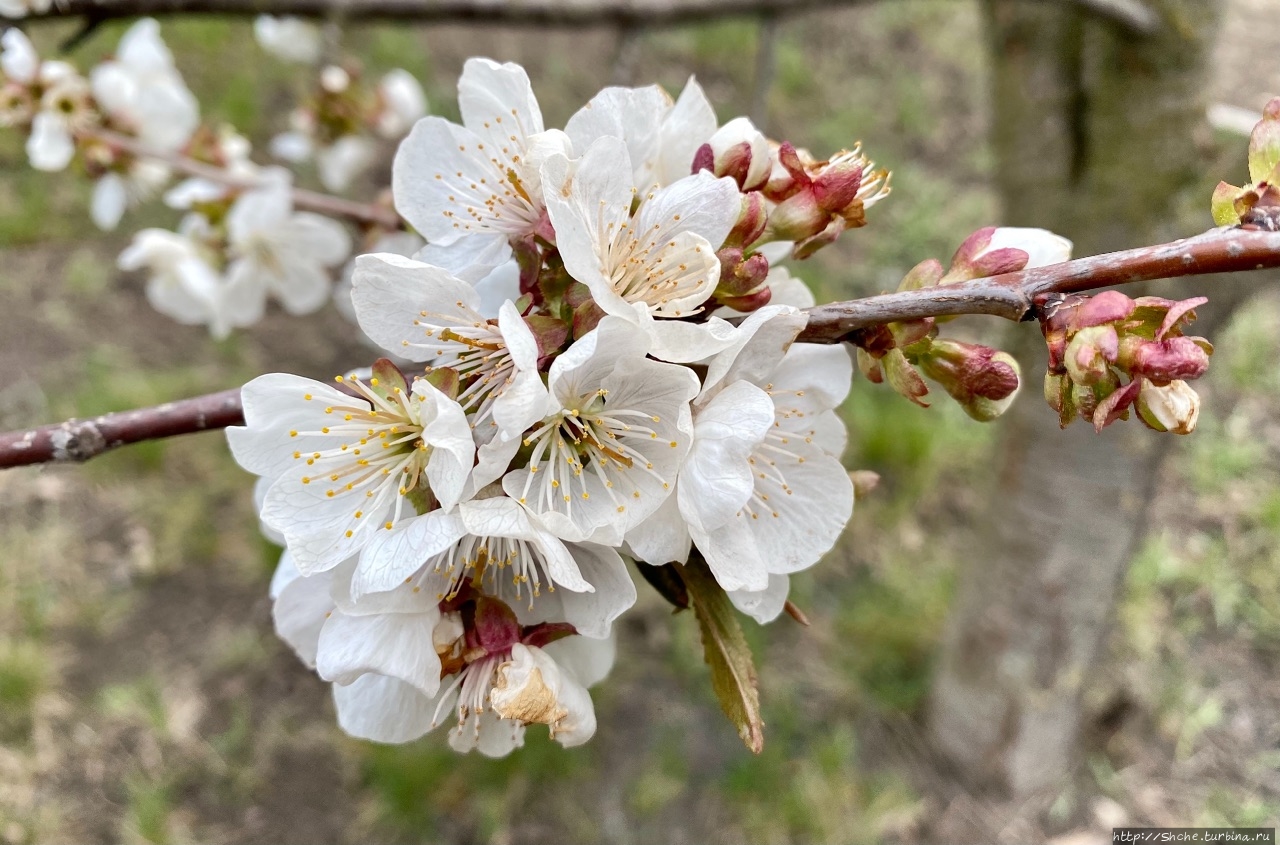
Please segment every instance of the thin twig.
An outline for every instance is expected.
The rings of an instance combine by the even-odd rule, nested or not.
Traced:
[[[467,23],[513,25],[522,27],[569,28],[636,25],[663,27],[702,23],[733,16],[781,15],[867,4],[876,0],[604,0],[592,4],[562,0],[528,0],[496,3],[491,0],[349,0],[220,0],[61,0],[39,14],[29,16],[33,19],[90,16],[106,19],[187,14],[214,14],[224,16],[284,15],[326,19],[336,2],[346,5],[350,23],[382,20],[413,21],[421,23]],[[1140,0],[1072,0],[1099,16],[1111,20],[1138,35],[1151,35],[1160,25],[1159,17]]]
[[[1117,285],[1157,279],[1280,267],[1280,233],[1225,228],[1170,243],[1113,253],[958,284],[883,295],[813,308],[799,340],[819,343],[856,342],[863,330],[891,322],[946,315],[985,314],[1016,321],[1035,319],[1050,294],[1081,293]],[[125,444],[242,424],[239,390],[235,389],[151,408],[112,414],[85,422],[69,421],[25,431],[0,433],[0,469],[41,463],[82,461]]]
[[[211,180],[236,188],[247,189],[260,186],[260,181],[233,176],[224,169],[174,153],[154,149],[129,136],[103,129],[92,129],[81,133],[82,137],[89,137],[136,157],[153,159],[167,164],[175,170],[187,175]],[[393,209],[377,204],[365,203],[300,188],[292,188],[292,195],[295,208],[312,211],[334,217],[339,217],[392,230],[403,228],[403,223]]]

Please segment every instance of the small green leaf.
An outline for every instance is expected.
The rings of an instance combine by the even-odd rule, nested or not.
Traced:
[[[1270,101],[1265,108],[1262,119],[1255,127],[1251,135],[1249,149],[1249,165],[1250,177],[1254,184],[1267,181],[1280,163],[1280,96]]]
[[[899,291],[907,291],[916,290],[937,285],[945,273],[940,262],[936,259],[926,259],[915,266],[902,280],[898,288]]]
[[[1234,204],[1243,190],[1223,181],[1214,190],[1211,202],[1211,213],[1216,226],[1231,226],[1238,225],[1240,220]]]
[[[752,752],[759,754],[764,747],[763,722],[759,707],[758,678],[752,655],[727,595],[717,582],[699,553],[695,550],[681,572],[699,624],[705,659],[710,668],[713,688],[724,712],[737,729],[742,740]]]

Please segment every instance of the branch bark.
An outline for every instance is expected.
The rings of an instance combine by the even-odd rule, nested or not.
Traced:
[[[221,168],[178,154],[154,149],[129,136],[107,130],[95,129],[81,133],[83,137],[89,137],[135,157],[151,159],[165,163],[175,170],[189,176],[200,177],[241,189],[257,187],[259,183],[254,180],[234,177]],[[295,208],[394,230],[403,228],[403,223],[394,209],[381,205],[361,202],[304,189],[292,188],[292,195]]]
[[[1280,233],[1226,228],[1170,243],[1122,251],[954,285],[887,294],[812,308],[800,341],[818,343],[857,342],[862,331],[888,323],[932,316],[991,315],[1018,322],[1036,319],[1045,300],[1052,294],[1080,293],[1123,284],[1167,278],[1280,267]],[[234,389],[159,406],[106,415],[89,421],[72,420],[24,431],[0,433],[0,469],[50,462],[81,462],[122,445],[242,424],[239,389]]]
[[[628,26],[665,27],[701,23],[733,16],[782,15],[865,4],[873,0],[699,0],[610,0],[591,4],[548,0],[341,0],[61,0],[42,13],[31,15],[29,19],[83,17],[95,22],[127,17],[190,14],[213,14],[225,16],[253,16],[268,14],[327,19],[335,7],[342,6],[348,22],[385,21],[412,21],[420,23],[469,23],[549,28],[624,27]],[[1160,17],[1141,0],[1070,0],[1094,14],[1114,22],[1139,35],[1153,34],[1161,25]]]

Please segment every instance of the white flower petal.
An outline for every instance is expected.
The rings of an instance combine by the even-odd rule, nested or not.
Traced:
[[[367,594],[397,589],[432,557],[450,548],[468,532],[458,512],[448,513],[439,509],[404,520],[391,531],[379,532],[363,550],[351,584],[351,598],[357,602]]]
[[[334,604],[330,596],[330,578],[325,575],[303,577],[293,569],[295,576],[281,587],[272,607],[272,617],[278,636],[288,644],[308,667],[315,667],[321,631],[334,608]],[[287,551],[281,558],[280,568],[285,569],[288,556]]]
[[[472,285],[457,279],[442,269],[393,254],[383,253],[357,257],[352,279],[352,298],[360,327],[371,340],[392,354],[414,361],[431,361],[441,353],[438,346],[421,343],[427,339],[420,312],[426,310],[442,320],[471,322],[479,304],[479,297]]]
[[[739,511],[751,496],[755,486],[755,475],[749,462],[752,452],[765,437],[774,421],[774,403],[764,390],[748,382],[739,381],[729,385],[699,411],[694,420],[694,442],[687,461],[681,470],[678,496],[681,514],[693,525],[705,532],[723,525]]]
[[[114,230],[119,223],[128,205],[128,192],[124,179],[114,172],[107,172],[96,182],[91,202],[91,217],[97,228],[107,231]]]
[[[431,730],[437,700],[426,696],[413,686],[391,677],[366,673],[348,685],[334,685],[332,689],[339,724],[345,732],[354,737],[384,743],[404,743],[417,739]]]
[[[777,618],[784,609],[789,590],[789,577],[785,575],[776,575],[769,575],[767,588],[761,591],[730,591],[727,596],[737,609],[751,617],[760,624],[765,624]]]
[[[440,685],[441,662],[432,640],[432,632],[439,617],[439,611],[427,613],[400,613],[351,616],[338,612],[329,617],[320,633],[316,659],[316,670],[322,678],[340,684],[349,684],[362,675],[372,673],[396,678],[412,685],[427,696],[434,696]]]
[[[40,60],[31,42],[23,32],[16,28],[10,27],[0,37],[0,69],[9,80],[23,84],[29,84],[35,81],[40,64]]]
[[[34,116],[31,132],[26,144],[26,150],[31,166],[37,170],[53,172],[65,169],[75,154],[74,142],[65,120],[60,115],[45,111],[41,111]]]

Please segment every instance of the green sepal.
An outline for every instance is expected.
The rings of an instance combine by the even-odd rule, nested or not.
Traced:
[[[407,392],[409,388],[407,381],[403,373],[395,363],[386,358],[379,358],[372,366],[372,376],[369,382],[370,389],[377,395],[390,402],[395,402],[394,396],[397,390],[401,392]]]
[[[901,350],[893,349],[880,359],[887,380],[890,386],[898,393],[921,407],[928,407],[928,403],[923,401],[922,397],[928,394],[928,388],[920,374],[907,360]]]
[[[449,367],[435,367],[427,371],[423,377],[426,381],[450,399],[456,400],[460,389],[460,378],[457,370]]]

